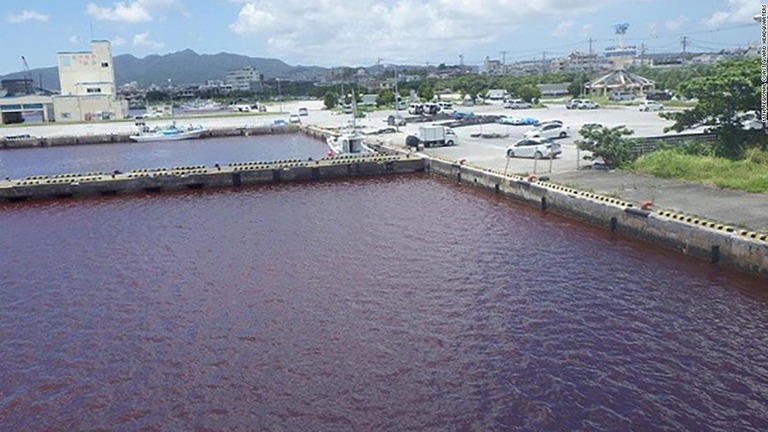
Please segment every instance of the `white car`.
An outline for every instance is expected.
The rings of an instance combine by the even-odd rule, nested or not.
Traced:
[[[643,101],[639,106],[639,111],[643,112],[656,111],[660,111],[664,109],[663,105],[657,102],[653,101]]]
[[[570,133],[570,129],[569,126],[565,126],[562,122],[556,121],[541,123],[539,126],[524,133],[523,137],[527,139],[536,138],[546,139],[563,138],[567,137]]]
[[[304,107],[300,108],[299,108],[298,112],[299,116],[308,116],[308,109]]]
[[[289,117],[289,123],[296,124],[302,123],[299,115],[297,114],[291,114]]]
[[[506,152],[506,156],[510,158],[515,157],[527,157],[541,159],[555,157],[561,153],[561,148],[560,144],[547,140],[536,138],[525,138],[507,147]]]
[[[579,109],[595,109],[600,108],[599,104],[591,100],[581,100],[579,104],[578,104],[576,108]]]
[[[521,99],[513,99],[506,101],[504,104],[504,108],[515,109],[527,109],[533,107],[530,103],[525,101]]]
[[[753,111],[748,111],[742,115],[738,117],[738,118],[742,125],[742,129],[747,130],[759,130],[765,128],[757,112]]]

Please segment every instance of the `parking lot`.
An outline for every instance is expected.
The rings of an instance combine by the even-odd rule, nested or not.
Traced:
[[[495,169],[506,170],[511,173],[548,173],[551,167],[552,172],[565,172],[575,170],[588,163],[582,160],[575,144],[580,137],[577,132],[584,124],[597,123],[609,127],[624,125],[635,132],[634,136],[643,137],[664,135],[664,129],[673,123],[652,112],[640,112],[636,106],[612,106],[591,110],[567,110],[564,102],[549,103],[545,108],[510,110],[496,104],[470,107],[456,107],[457,111],[472,112],[476,115],[506,115],[514,117],[533,117],[540,121],[561,120],[570,130],[569,137],[557,140],[562,146],[562,153],[550,164],[548,160],[535,161],[531,159],[505,158],[505,148],[520,139],[532,126],[521,126],[505,125],[496,123],[458,127],[454,129],[459,139],[458,146],[425,149],[424,153],[459,161],[465,160],[474,164]],[[429,123],[410,123],[400,129],[401,133],[382,135],[382,138],[396,145],[403,145],[407,134],[417,133],[418,127]],[[393,112],[379,111],[371,114],[359,123],[369,130],[385,127],[386,116]],[[483,138],[476,135],[506,135],[506,138]]]
[[[635,132],[635,136],[655,136],[662,135],[671,122],[663,119],[655,112],[640,112],[636,106],[612,106],[591,110],[567,110],[564,101],[545,101],[546,107],[526,109],[505,109],[501,102],[470,107],[456,106],[456,111],[478,115],[506,115],[516,117],[532,117],[541,121],[560,120],[570,128],[570,136],[559,140],[563,152],[551,164],[552,172],[565,172],[574,170],[586,163],[580,159],[575,144],[579,136],[577,131],[586,123],[598,123],[608,127],[624,125]],[[547,160],[536,163],[531,159],[505,158],[505,148],[520,139],[531,126],[517,126],[492,123],[454,128],[459,139],[458,146],[425,149],[424,153],[441,156],[456,161],[465,160],[474,164],[515,173],[545,173],[550,171],[550,164]],[[221,116],[194,118],[186,118],[180,121],[203,125],[207,128],[238,127],[273,124],[275,120],[288,120],[290,114],[297,114],[301,108],[307,108],[307,114],[300,117],[301,123],[333,128],[350,124],[351,115],[324,109],[321,100],[306,101],[291,101],[270,105],[266,113],[235,115],[223,112]],[[132,122],[96,122],[81,124],[65,124],[55,123],[33,126],[22,125],[4,128],[3,134],[20,134],[27,133],[33,136],[70,136],[132,132],[135,128]],[[356,120],[363,133],[373,132],[387,127],[386,119],[395,110],[381,110],[368,113],[365,118]],[[404,146],[407,134],[415,134],[420,126],[432,124],[431,122],[410,122],[396,133],[376,135],[395,146]],[[472,137],[478,134],[504,134],[507,138],[490,138]],[[147,123],[158,124],[168,123],[170,119],[157,119]],[[405,111],[400,115],[409,116]]]

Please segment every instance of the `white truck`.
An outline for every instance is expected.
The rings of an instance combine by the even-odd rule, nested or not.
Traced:
[[[417,137],[419,140],[419,144],[423,144],[424,147],[443,146],[454,146],[457,142],[457,137],[455,133],[451,128],[443,126],[423,126],[418,129]]]

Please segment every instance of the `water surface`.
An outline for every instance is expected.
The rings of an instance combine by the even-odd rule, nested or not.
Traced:
[[[412,176],[241,189],[2,205],[0,209],[0,249],[4,254],[0,275],[0,430],[25,430],[460,431],[554,430],[757,431],[768,430],[768,297],[760,281],[471,190],[428,177]]]

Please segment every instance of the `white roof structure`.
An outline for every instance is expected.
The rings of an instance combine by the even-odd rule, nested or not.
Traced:
[[[630,72],[622,68],[614,70],[603,76],[585,84],[585,90],[589,93],[607,94],[614,92],[652,92],[656,86],[653,81]]]

